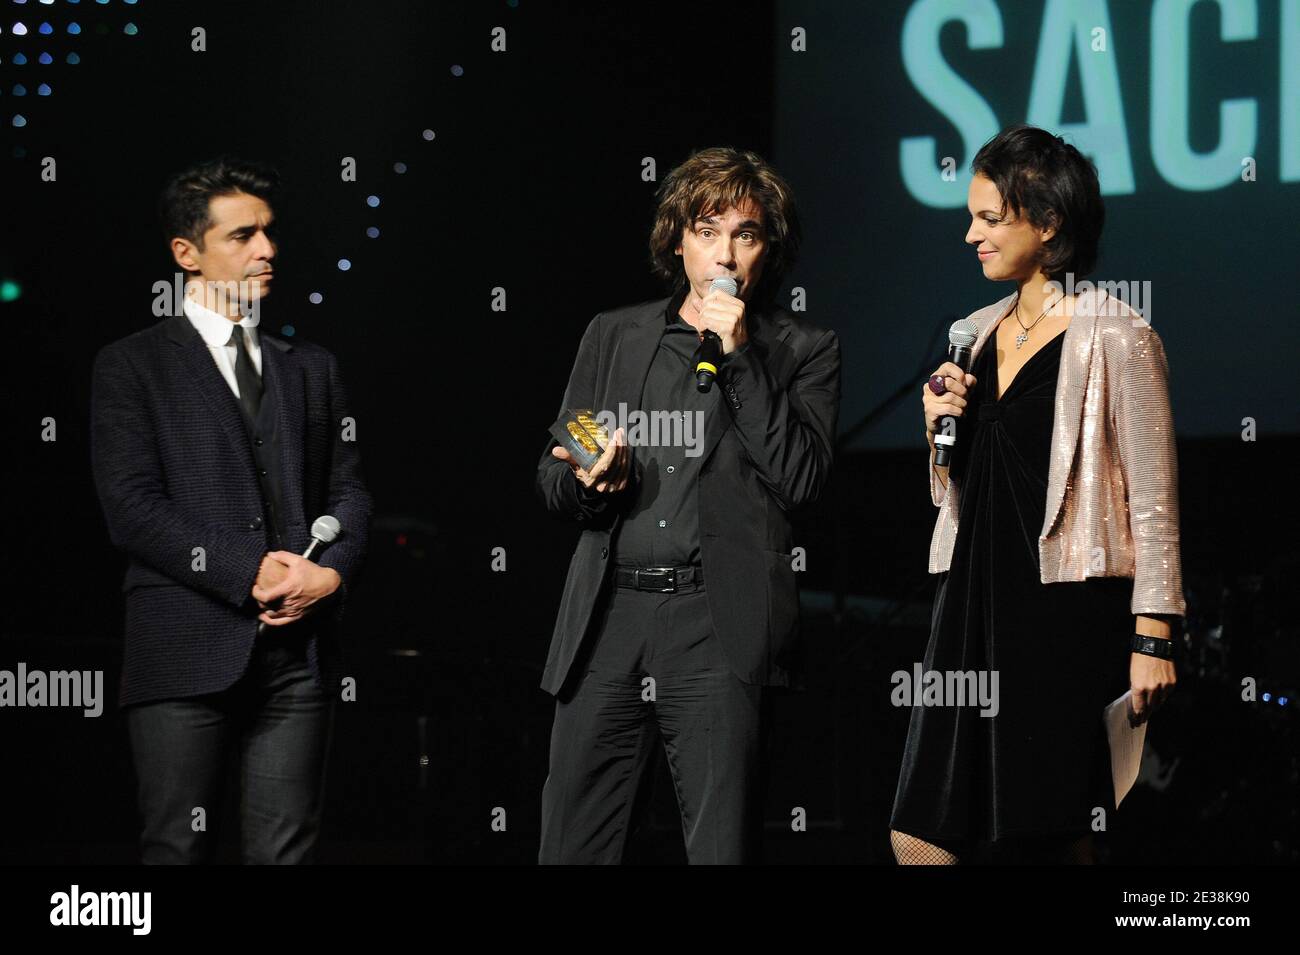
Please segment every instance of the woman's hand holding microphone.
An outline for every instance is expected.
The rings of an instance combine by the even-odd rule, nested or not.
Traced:
[[[945,362],[937,368],[934,374],[923,386],[923,406],[927,438],[933,455],[934,436],[941,428],[942,419],[948,417],[959,418],[967,404],[967,393],[977,380],[973,374],[965,373],[953,362]],[[946,468],[936,470],[942,475]],[[940,477],[945,486],[947,481]]]

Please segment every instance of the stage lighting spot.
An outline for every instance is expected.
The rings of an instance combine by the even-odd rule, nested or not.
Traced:
[[[405,163],[401,162],[394,162],[394,171],[398,174],[403,174],[407,171],[407,167]]]
[[[27,61],[26,55],[20,52],[15,55],[13,59],[14,65],[25,65]]]
[[[71,52],[67,55],[66,62],[71,65],[77,65],[80,61],[79,56],[76,52]]]
[[[47,65],[53,62],[52,56],[47,52],[42,52],[38,58],[39,64]]]
[[[380,231],[377,227],[371,226],[366,229],[366,235],[370,238],[374,239],[379,237]]]
[[[21,287],[18,283],[11,280],[6,280],[0,283],[0,301],[7,302],[11,302],[16,300],[21,297],[22,291]]]
[[[464,72],[463,67],[457,64],[451,67],[451,71],[452,75],[458,77],[462,76]]]
[[[372,208],[379,206],[380,200],[378,196],[374,195],[369,195],[366,200],[367,205]]]
[[[309,301],[313,304],[320,304],[323,300],[322,294],[318,292],[313,292],[309,294]]]
[[[292,337],[295,333],[295,329],[293,325],[286,324],[286,325],[281,326],[280,333],[286,337]]]
[[[338,261],[338,268],[342,271],[348,271],[351,267],[351,263],[348,259],[344,258]]]
[[[11,30],[12,33],[17,36],[22,36],[26,35],[28,31],[24,24],[20,22],[16,22],[13,26]]]
[[[47,22],[42,22],[38,28],[38,32],[43,35],[48,35],[53,33],[53,27]]]
[[[81,28],[79,24],[74,21],[68,24],[67,28],[67,32],[72,35],[79,35],[81,32]]]
[[[425,129],[422,134],[423,139],[427,141],[432,141],[435,137],[435,132],[431,129]]]
[[[124,33],[128,35],[136,35],[138,32],[138,27],[133,23],[128,22],[124,27]]]
[[[41,96],[46,96],[50,95],[52,91],[50,85],[42,83],[38,86],[37,93]]]
[[[27,121],[26,121],[25,117],[20,114],[14,114],[12,121],[12,125],[16,127],[24,127]]]
[[[26,90],[23,85],[19,84],[20,85],[15,85],[12,91],[12,95],[17,96],[23,96],[26,94]]]

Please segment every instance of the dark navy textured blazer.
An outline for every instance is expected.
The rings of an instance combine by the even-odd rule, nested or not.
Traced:
[[[91,408],[91,454],[95,482],[112,542],[130,557],[125,577],[125,654],[119,705],[195,696],[228,689],[245,673],[256,637],[258,606],[250,593],[271,538],[249,438],[238,402],[195,327],[180,314],[103,347],[94,360]],[[277,408],[285,550],[301,554],[311,541],[310,524],[318,515],[331,514],[341,522],[342,534],[313,560],[339,572],[343,583],[333,597],[298,623],[269,629],[268,640],[295,630],[308,636],[308,661],[323,689],[336,694],[340,675],[339,631],[348,593],[357,582],[366,546],[372,503],[361,476],[357,442],[345,438],[343,419],[353,417],[335,358],[324,348],[301,340],[290,342],[260,330],[263,386]]]

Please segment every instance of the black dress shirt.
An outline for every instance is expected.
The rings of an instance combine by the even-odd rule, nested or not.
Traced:
[[[647,414],[642,436],[636,434],[636,421],[628,420],[628,439],[637,477],[629,489],[635,496],[625,515],[614,546],[616,563],[630,566],[682,566],[700,563],[700,538],[696,482],[702,462],[705,430],[711,415],[724,414],[717,381],[707,394],[697,391],[695,368],[700,341],[699,332],[678,315],[686,294],[683,289],[671,298],[666,308],[660,344],[648,371],[639,408]],[[724,367],[732,355],[726,355],[720,364]],[[679,416],[680,424],[672,420],[671,415]]]

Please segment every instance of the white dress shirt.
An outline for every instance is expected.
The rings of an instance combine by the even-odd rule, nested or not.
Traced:
[[[220,372],[238,399],[240,395],[235,373],[237,346],[230,340],[235,322],[187,297],[182,304],[187,318],[203,338]],[[260,317],[256,315],[241,317],[238,324],[244,327],[248,350],[256,372],[261,376],[262,366],[260,340],[257,329]]]

